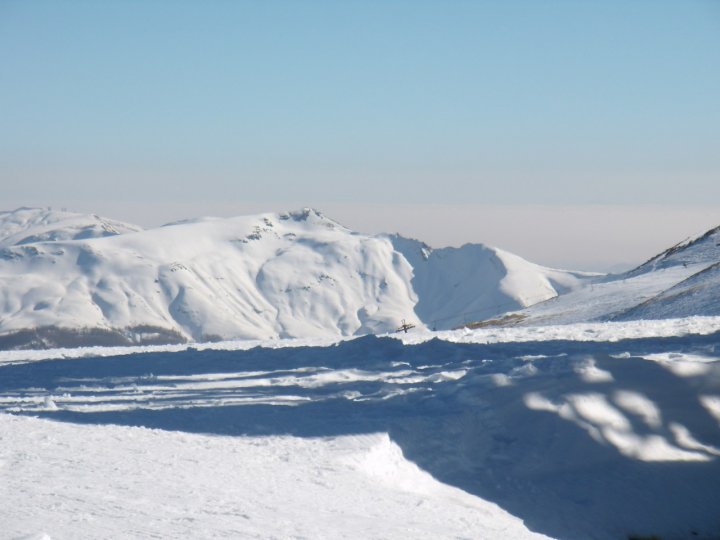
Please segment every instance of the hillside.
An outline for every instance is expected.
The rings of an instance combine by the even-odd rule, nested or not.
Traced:
[[[418,301],[415,307],[415,314],[430,327],[438,330],[456,327],[467,321],[490,317],[509,311],[533,305],[581,287],[584,282],[596,278],[594,274],[551,269],[527,261],[518,256],[500,249],[478,244],[466,244],[459,248],[450,247],[435,249],[421,242],[391,234],[390,239],[395,250],[403,255],[412,267],[413,275],[411,283],[418,296]]]
[[[628,272],[628,276],[679,266],[705,265],[720,262],[720,227],[716,227],[696,237],[688,239],[675,245],[652,258],[632,271]]]
[[[543,268],[503,251],[478,244],[433,251],[419,242],[388,235],[371,236],[354,232],[313,210],[229,218],[198,218],[148,230],[104,218],[37,209],[21,209],[3,214],[0,231],[0,348],[67,346],[96,344],[173,343],[227,339],[272,339],[293,337],[344,336],[393,331],[403,319],[440,329],[458,325],[464,316],[488,317],[550,298],[580,285],[586,275]]]
[[[617,275],[610,275],[588,280],[585,285],[563,295],[516,312],[504,320],[515,324],[528,325],[565,324],[579,322],[618,320],[657,319],[703,315],[716,315],[720,313],[720,226],[695,238],[684,241],[664,251],[631,271]]]
[[[652,298],[617,316],[614,320],[651,319],[692,316],[701,313],[705,315],[720,315],[720,261],[693,275]]]

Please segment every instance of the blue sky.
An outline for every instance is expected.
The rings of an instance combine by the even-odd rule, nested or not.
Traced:
[[[427,226],[434,205],[462,207],[470,217],[474,206],[506,208],[603,206],[666,207],[671,220],[676,206],[720,209],[720,2],[715,0],[497,1],[354,1],[78,2],[0,1],[0,170],[4,205],[60,205],[82,210],[113,211],[113,217],[153,224],[162,219],[212,213],[227,215],[249,208],[280,210],[298,205],[351,209],[365,217],[349,224],[365,230],[379,228],[394,205],[417,205]],[[436,244],[460,242],[435,223]],[[489,241],[480,229],[468,240]],[[408,234],[422,230],[410,220]]]

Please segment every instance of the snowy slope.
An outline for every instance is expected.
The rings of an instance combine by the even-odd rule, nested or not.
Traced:
[[[508,318],[513,323],[528,325],[568,324],[579,322],[612,320],[669,289],[694,274],[705,269],[705,265],[695,265],[687,267],[681,265],[626,277],[622,275],[600,278],[566,294],[523,310],[513,313],[519,318]],[[693,309],[694,313],[688,313],[685,315],[705,315],[704,311]]]
[[[313,210],[222,219],[202,218],[145,230],[90,216],[22,209],[5,216],[2,232],[6,246],[0,250],[0,347],[106,344],[163,343],[225,339],[258,339],[323,336],[343,336],[391,331],[404,319],[445,329],[460,323],[463,312],[471,311],[490,316],[548,298],[581,282],[583,275],[546,269],[485,245],[433,251],[426,261],[412,253],[413,241],[384,236],[374,237],[355,233]]]
[[[707,265],[720,261],[720,227],[716,227],[696,237],[685,240],[659,254],[627,274],[632,275],[680,265],[686,266],[702,264]]]
[[[644,319],[656,319],[676,317],[685,317],[701,313],[705,315],[720,315],[720,263],[716,263],[684,280],[659,294],[621,314],[614,319],[619,320]]]
[[[716,315],[720,313],[720,280],[718,268],[720,261],[720,228],[715,228],[699,236],[676,245],[651,259],[637,268],[626,273],[587,280],[584,285],[558,297],[517,312],[505,319],[506,323],[528,325],[563,324],[588,321],[647,319],[657,319],[705,315]]]
[[[458,326],[468,321],[484,319],[509,311],[523,308],[549,299],[578,287],[594,275],[586,273],[562,271],[539,266],[503,250],[479,244],[467,244],[459,248],[433,249],[419,241],[391,235],[393,245],[410,263],[413,269],[412,285],[418,296],[418,302],[414,309],[418,317],[431,327],[439,330]]]
[[[37,352],[0,352],[0,411],[22,416],[0,415],[0,501],[1,538],[52,538],[464,538],[502,540],[534,537],[528,530],[562,540],[647,538],[717,540],[720,524],[717,503],[720,492],[720,317],[690,320],[572,325],[547,329],[522,328],[426,334],[417,344],[370,336],[322,346],[283,347],[277,341],[244,350],[195,349],[172,352],[173,346],[146,353],[32,361]]]

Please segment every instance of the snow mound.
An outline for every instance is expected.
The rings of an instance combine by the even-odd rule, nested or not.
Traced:
[[[253,538],[267,540],[280,538],[405,539],[439,539],[466,538],[493,540],[503,537],[526,540],[547,538],[527,530],[518,518],[489,503],[428,478],[438,488],[421,493],[403,491],[347,464],[345,455],[373,453],[372,445],[388,436],[382,434],[313,439],[283,436],[263,437],[223,437],[118,426],[82,426],[0,415],[0,430],[9,438],[2,449],[13,456],[13,473],[3,476],[0,495],[23,494],[0,508],[3,538],[45,540],[51,537],[43,533],[27,535],[27,530],[51,529],[56,538],[111,538],[119,540],[142,538]]]
[[[348,464],[371,477],[376,481],[387,486],[409,492],[424,494],[430,494],[437,490],[442,485],[432,478],[429,474],[422,470],[413,463],[406,460],[400,447],[389,438],[388,434],[383,434],[379,442],[370,447],[366,452],[347,458]]]

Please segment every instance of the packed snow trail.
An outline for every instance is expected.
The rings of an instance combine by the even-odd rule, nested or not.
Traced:
[[[720,492],[720,333],[580,342],[571,339],[462,344],[433,338],[416,344],[369,336],[326,346],[258,347],[245,350],[188,350],[115,356],[0,363],[0,410],[85,425],[61,429],[86,430],[99,454],[115,447],[119,432],[141,426],[194,434],[194,436],[241,436],[225,439],[230,447],[260,440],[275,442],[289,455],[287,469],[280,463],[271,466],[266,483],[325,482],[325,496],[340,502],[333,514],[307,514],[312,508],[294,500],[277,513],[278,526],[295,527],[292,533],[273,529],[268,535],[248,524],[248,531],[261,536],[321,536],[316,522],[348,537],[374,537],[376,529],[362,521],[346,521],[341,507],[355,508],[347,492],[355,489],[355,480],[335,475],[333,445],[357,447],[360,457],[349,457],[352,469],[372,476],[377,484],[414,491],[431,480],[415,476],[424,470],[438,481],[474,496],[475,504],[496,504],[533,531],[550,537],[616,539],[631,535],[715,539],[720,530],[720,513],[716,512]],[[386,532],[377,532],[377,538],[522,538],[522,529],[496,530],[496,522],[511,527],[508,515],[486,507],[493,531],[467,521],[444,491],[432,504],[439,505],[439,520],[449,504],[447,528],[438,532],[435,521],[420,523],[408,516],[405,524],[418,523],[415,532],[401,533],[394,515]],[[30,507],[59,484],[46,488],[17,477],[15,485],[24,485]],[[293,452],[317,444],[311,451],[326,456],[303,472],[298,472],[305,458],[293,461]],[[189,493],[177,501],[187,513],[200,501],[192,474],[186,478]],[[98,515],[92,504],[92,482],[87,480],[89,498],[73,494],[79,508],[89,506],[88,515]],[[172,452],[156,463],[149,454],[145,473],[172,466]],[[84,465],[99,471],[109,468],[104,458],[83,457]],[[22,444],[1,460],[20,459],[31,454]],[[265,508],[281,506],[271,493],[256,503]],[[17,424],[19,432],[36,429],[40,439],[50,428]],[[20,499],[6,516],[29,510]],[[127,501],[120,504],[118,515],[134,515]],[[132,446],[118,450],[117,459],[135,454]],[[79,431],[62,437],[58,453]],[[379,508],[367,512],[383,523]],[[322,480],[320,472],[327,465],[331,475]],[[156,445],[173,448],[170,438]],[[6,478],[16,468],[1,469]],[[399,508],[388,502],[388,514]],[[167,520],[167,509],[155,508]],[[408,459],[421,470],[409,469]]]

